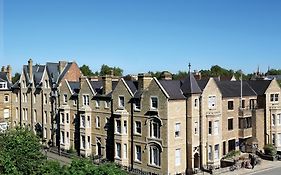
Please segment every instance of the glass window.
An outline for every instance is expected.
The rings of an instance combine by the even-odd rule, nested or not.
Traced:
[[[96,107],[99,108],[100,106],[100,100],[98,98],[96,101]]]
[[[116,130],[115,128],[116,132],[117,133],[121,134],[121,121],[120,120],[116,120]]]
[[[96,128],[100,128],[100,117],[98,116],[96,116]]]
[[[118,104],[119,108],[124,108],[125,106],[125,100],[124,96],[119,96]]]
[[[87,141],[88,145],[87,143],[87,148],[90,149],[91,147],[91,141],[90,136],[87,136]]]
[[[212,160],[212,146],[210,144],[208,147],[208,160]]]
[[[110,101],[105,101],[105,108],[109,108],[110,106]]]
[[[85,95],[81,96],[83,97],[83,105],[85,106],[89,106],[89,95]]]
[[[274,132],[272,135],[272,144],[275,145],[276,144],[275,140],[276,142],[276,136]]]
[[[208,108],[211,109],[215,108],[216,104],[216,96],[209,96],[208,101]]]
[[[198,122],[195,122],[194,125],[194,134],[198,134]]]
[[[135,124],[135,133],[137,134],[141,134],[141,122],[140,121],[136,121]]]
[[[85,136],[83,134],[81,137],[81,148],[84,149],[85,149],[86,145],[85,140]]]
[[[65,118],[64,113],[61,113],[61,123],[64,123],[65,122]]]
[[[228,121],[228,130],[233,130],[233,118],[229,118]]]
[[[141,161],[142,160],[141,157],[141,146],[137,145],[134,147],[136,148],[135,151],[135,160],[137,161]]]
[[[175,137],[179,137],[180,135],[180,123],[176,123],[175,126]]]
[[[240,107],[245,108],[245,100],[242,100],[242,106]]]
[[[125,158],[126,160],[127,156],[127,144],[124,144],[123,147],[123,158]]]
[[[228,101],[228,110],[233,110],[234,109],[234,105],[233,101]]]
[[[217,120],[215,121],[214,122],[214,135],[218,135],[219,131],[219,121]]]
[[[194,103],[194,107],[197,108],[198,106],[198,98],[195,98]]]
[[[124,120],[123,130],[126,135],[127,133],[127,122],[128,121]]]
[[[160,151],[158,147],[156,146],[151,146],[150,149],[150,164],[158,166],[160,166]]]
[[[276,120],[275,114],[272,114],[272,125],[275,126]]]
[[[215,145],[214,159],[218,160],[219,158],[219,144]]]
[[[208,126],[208,134],[212,134],[212,121],[207,122],[209,123]]]
[[[116,153],[115,154],[116,158],[121,158],[121,144],[120,143],[116,143]]]
[[[157,109],[158,107],[158,98],[156,97],[151,97],[151,109]]]
[[[9,118],[9,109],[4,109],[4,117],[5,119]]]
[[[150,137],[156,138],[160,138],[160,126],[159,122],[152,120],[150,123]]]
[[[66,113],[66,123],[69,124],[69,113]]]
[[[90,116],[87,116],[87,126],[90,127],[91,127],[91,120]]]
[[[180,149],[176,149],[175,152],[175,166],[179,166],[181,163],[181,150]]]
[[[7,95],[4,96],[4,100],[5,104],[7,102],[9,102],[9,96]]]
[[[68,100],[67,95],[68,94],[64,94],[63,97],[63,102],[66,103],[67,103]]]
[[[85,125],[85,116],[83,115],[81,115],[81,123],[80,127],[83,127],[84,129]]]
[[[140,99],[135,99],[135,103],[134,104],[135,110],[140,110],[141,106],[140,108]]]
[[[64,144],[65,142],[65,138],[64,131],[61,131],[61,143]]]

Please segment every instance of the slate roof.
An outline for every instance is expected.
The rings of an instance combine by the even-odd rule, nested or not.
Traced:
[[[281,80],[281,75],[267,75],[266,77],[272,80],[272,79],[276,78],[276,80]]]
[[[32,70],[33,78],[35,86],[39,85],[42,79],[43,73],[45,69],[45,65],[34,65],[33,67],[32,65]],[[26,75],[26,79],[29,80],[25,83],[27,83],[31,81],[29,78],[28,65],[24,65],[23,68],[24,74]]]
[[[204,90],[209,80],[210,79],[200,79],[202,80],[197,80],[197,83],[201,90],[202,92]]]
[[[197,83],[197,82],[194,77],[192,73],[189,72],[187,76],[183,81],[183,83],[181,87],[181,89],[183,93],[183,94],[187,95],[185,94],[193,94],[200,93],[202,92],[200,88]]]
[[[99,81],[90,81],[91,86],[96,93],[100,95],[102,94],[103,86],[103,81],[101,80]],[[112,81],[112,90],[114,90],[118,82],[119,81]],[[113,92],[108,93],[110,94],[106,94],[106,96],[111,96],[111,93]]]
[[[63,72],[59,75],[57,83],[59,83],[68,71],[70,68],[73,62],[67,62],[67,63],[64,69],[63,68]]]
[[[159,80],[159,82],[168,94],[171,100],[172,99],[185,99],[185,95],[184,97],[182,90],[181,89],[181,84],[182,84],[180,80]]]
[[[53,63],[47,62],[46,64],[47,70],[47,74],[48,72],[49,78],[53,81],[51,82],[56,83],[58,79],[59,75],[59,63]]]
[[[71,89],[71,90],[73,94],[75,89],[79,89],[80,87],[80,83],[77,81],[68,81],[69,85]]]
[[[258,95],[263,95],[267,89],[269,85],[271,82],[271,80],[248,80],[247,82],[254,90],[257,94]]]
[[[7,82],[7,86],[9,90],[10,89],[12,85],[8,79],[7,73],[3,72],[0,72],[0,82]]]
[[[241,95],[241,82],[239,81],[216,81],[217,85],[221,92],[223,97],[240,97]],[[242,86],[242,96],[254,96],[258,95],[256,93],[247,82],[248,81],[243,81]]]
[[[138,82],[136,81],[125,81],[125,82],[128,86],[132,93],[135,94],[137,91],[138,86]]]

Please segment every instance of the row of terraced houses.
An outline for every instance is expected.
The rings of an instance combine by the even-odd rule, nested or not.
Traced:
[[[184,80],[172,80],[172,76],[167,72],[162,73],[160,80],[148,74],[140,74],[136,77],[118,77],[111,75],[100,77],[84,77],[75,62],[60,61],[56,63],[47,63],[43,65],[34,65],[31,59],[23,67],[19,81],[14,84],[11,83],[12,66],[2,67],[0,75],[0,104],[1,128],[20,126],[29,128],[41,136],[55,147],[64,150],[74,149],[81,156],[97,156],[126,166],[155,174],[177,174],[189,172],[202,168],[219,167],[221,158],[232,150],[240,150],[244,152],[251,152],[257,149],[262,149],[265,144],[272,143],[281,151],[281,117],[280,88],[276,80],[258,80],[240,81],[220,80],[216,78],[198,79],[190,71]]]

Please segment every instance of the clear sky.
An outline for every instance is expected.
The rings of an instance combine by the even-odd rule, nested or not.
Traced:
[[[241,69],[248,73],[254,72],[259,64],[262,71],[266,71],[268,67],[281,69],[281,0],[153,0],[0,0],[0,65],[11,64],[14,71],[19,71],[29,58],[33,59],[35,63],[43,64],[48,61],[57,61],[63,59],[70,61],[74,60],[80,65],[85,64],[95,71],[103,64],[111,66],[118,66],[124,69],[124,74],[160,70],[168,70],[174,73],[180,70],[187,70],[188,61],[192,63],[192,69],[207,69],[216,64],[229,69]],[[1,42],[5,46],[1,50]]]

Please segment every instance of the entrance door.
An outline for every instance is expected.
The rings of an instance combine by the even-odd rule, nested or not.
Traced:
[[[199,155],[200,154],[196,153],[194,155],[194,168],[199,168]]]

